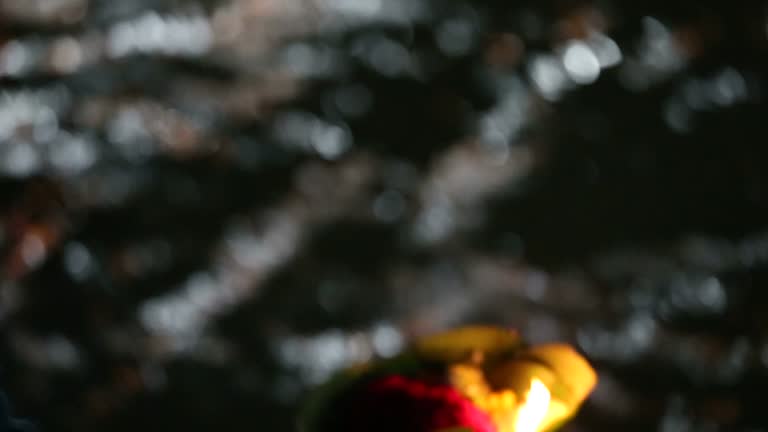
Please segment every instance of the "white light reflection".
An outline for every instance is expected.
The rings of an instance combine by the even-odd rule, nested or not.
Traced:
[[[745,100],[748,95],[748,91],[746,81],[739,71],[734,68],[730,67],[725,69],[713,80],[712,87],[712,99],[718,104],[722,106],[727,106]]]
[[[419,216],[416,223],[415,236],[422,242],[429,243],[437,242],[445,238],[452,232],[456,222],[456,211],[453,205],[447,202],[437,202],[428,206]]]
[[[327,0],[323,2],[326,7],[335,12],[353,17],[362,18],[371,18],[377,15],[382,7],[382,0]]]
[[[618,65],[622,61],[623,56],[619,46],[614,40],[602,33],[594,33],[586,41],[590,48],[594,53],[598,60],[600,67],[604,69]]]
[[[67,271],[75,280],[82,281],[88,277],[94,271],[94,264],[92,255],[88,249],[83,244],[74,242],[67,245],[64,250],[64,265]]]
[[[152,11],[134,20],[119,23],[110,29],[107,42],[109,54],[113,57],[120,57],[136,53],[156,53],[183,56],[196,56],[206,53],[211,46],[213,37],[209,22],[206,18],[200,16],[180,17],[182,16],[162,17]]]
[[[0,0],[0,10],[6,19],[10,22],[14,21],[29,22],[41,25],[71,24],[82,19],[87,8],[88,0]]]
[[[24,135],[19,133],[28,128],[32,128],[32,137],[37,141],[46,141],[54,137],[58,130],[58,113],[68,105],[68,94],[58,90],[41,90],[39,91],[23,91],[15,93],[5,93],[0,96],[0,140],[5,140],[15,136]]]
[[[314,78],[330,76],[335,73],[338,69],[342,60],[340,54],[335,50],[329,46],[319,45],[315,46],[307,43],[294,43],[285,48],[280,55],[282,64],[293,74],[305,78]]]
[[[680,273],[672,276],[668,289],[668,296],[662,300],[662,312],[666,314],[673,314],[679,312],[683,312],[708,315],[721,313],[726,309],[728,301],[727,294],[719,279],[713,276],[704,277]]]
[[[579,345],[583,350],[596,358],[608,359],[612,361],[630,361],[639,355],[650,350],[656,341],[657,325],[653,317],[647,313],[639,313],[629,318],[620,329],[612,331],[598,326],[588,326],[578,330],[577,339]]]
[[[6,44],[0,51],[0,75],[17,76],[23,75],[27,71],[31,65],[31,55],[28,48],[22,42],[14,40]]]
[[[107,135],[109,140],[114,144],[124,157],[131,159],[145,157],[152,153],[155,149],[144,117],[139,107],[127,106],[119,109],[109,121],[107,125]]]
[[[397,76],[410,70],[412,62],[410,54],[406,48],[398,42],[385,38],[381,38],[375,42],[371,48],[370,54],[368,58],[369,64],[384,75],[391,76]]]
[[[316,5],[320,11],[325,12],[327,20],[323,23],[331,27],[344,27],[361,26],[371,22],[399,24],[407,24],[418,20],[427,15],[428,10],[424,2],[407,0],[314,0]]]
[[[25,177],[34,173],[40,169],[42,165],[41,158],[38,151],[28,142],[16,142],[14,143],[6,144],[0,152],[0,170],[5,174],[16,177]]]
[[[331,160],[336,159],[341,156],[344,152],[350,148],[352,144],[352,138],[351,133],[347,128],[332,124],[326,124],[318,121],[312,130],[311,137],[312,146],[319,155],[326,159]]]
[[[747,82],[743,74],[738,70],[732,67],[726,67],[713,77],[707,79],[703,78],[691,78],[682,85],[679,98],[690,110],[701,111],[709,111],[745,102],[749,97],[749,90]]]
[[[329,160],[337,159],[352,147],[353,141],[352,135],[347,125],[329,123],[310,113],[298,111],[289,111],[278,116],[275,122],[273,134],[288,145],[304,151],[314,151],[322,157]]]
[[[74,135],[64,132],[59,134],[59,138],[49,145],[49,160],[53,167],[65,174],[76,174],[90,167],[96,162],[97,156],[96,145],[91,141],[81,136]]]
[[[657,19],[646,16],[643,20],[643,37],[637,54],[627,60],[621,70],[622,82],[629,88],[637,91],[642,90],[664,79],[684,66],[685,60],[682,52],[669,29]]]
[[[718,312],[722,312],[727,305],[727,295],[720,281],[715,277],[707,277],[697,288],[697,298],[701,305],[712,311]]]
[[[363,332],[345,332],[338,329],[334,329],[310,336],[295,336],[281,337],[276,340],[275,350],[281,362],[289,367],[297,369],[304,379],[311,384],[316,384],[322,382],[336,370],[370,360],[374,354],[383,357],[391,357],[399,353],[403,345],[403,336],[395,327],[388,324],[379,324]]]
[[[500,162],[505,162],[509,154],[509,145],[513,143],[519,131],[528,119],[527,109],[529,101],[529,97],[526,87],[518,77],[512,77],[499,82],[498,91],[504,96],[494,109],[483,115],[480,121],[480,136],[482,141],[495,156],[500,156]]]
[[[371,336],[374,349],[377,355],[386,358],[393,357],[401,351],[404,345],[404,338],[400,331],[394,326],[387,324],[380,324],[373,328]]]
[[[644,44],[641,53],[641,58],[643,62],[659,70],[666,71],[675,70],[682,66],[682,56],[679,48],[673,38],[671,31],[658,20],[651,17],[645,17],[643,20],[644,34]]]
[[[561,63],[555,56],[547,54],[543,54],[534,57],[528,67],[528,72],[536,87],[544,98],[551,100],[559,99],[560,94],[568,87],[568,77]]]
[[[593,51],[586,43],[579,41],[574,41],[567,45],[563,53],[563,65],[570,78],[577,84],[589,84],[597,80],[599,76],[601,67],[599,60]]]
[[[295,248],[300,238],[299,225],[288,208],[276,213],[261,232],[243,227],[236,227],[226,234],[221,248],[222,258],[214,268],[209,271],[191,276],[180,288],[165,295],[146,300],[139,308],[139,318],[146,329],[159,336],[167,338],[170,352],[182,352],[194,347],[209,320],[240,300],[252,294],[261,281],[266,278],[270,271],[295,253]]]
[[[51,62],[54,69],[60,73],[70,73],[75,71],[83,64],[84,56],[80,42],[72,37],[61,37],[54,42],[51,51]]]
[[[621,62],[623,58],[620,48],[611,38],[601,33],[594,33],[584,40],[571,40],[558,49],[561,57],[559,60],[551,54],[542,54],[535,56],[528,66],[528,72],[536,87],[545,98],[551,100],[557,100],[561,93],[572,86],[571,82],[576,84],[585,85],[595,82],[598,78],[602,69],[613,67]]]
[[[380,34],[378,35],[366,36],[355,42],[352,48],[352,53],[364,61],[367,65],[381,74],[390,77],[394,77],[404,75],[413,71],[413,61],[410,51],[399,42]]]

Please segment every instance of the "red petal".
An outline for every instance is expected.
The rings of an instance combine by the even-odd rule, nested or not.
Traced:
[[[454,389],[446,385],[432,384],[398,375],[391,375],[376,380],[366,386],[363,390],[347,403],[338,415],[343,417],[344,432],[433,432],[449,428],[465,428],[475,432],[496,432],[496,429],[488,415],[481,411]]]

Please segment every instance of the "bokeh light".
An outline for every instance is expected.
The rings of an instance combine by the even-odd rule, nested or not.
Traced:
[[[567,431],[765,431],[762,403],[768,376],[768,321],[765,314],[768,255],[765,95],[768,16],[764,2],[503,2],[484,0],[0,0],[0,383],[19,413],[38,422],[43,430],[293,430],[296,409],[309,390],[341,368],[396,354],[413,338],[456,325],[484,323],[517,328],[532,343],[565,341],[578,347],[599,369],[599,387]]]

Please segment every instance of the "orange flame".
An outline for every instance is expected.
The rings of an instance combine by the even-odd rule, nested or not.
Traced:
[[[465,362],[452,364],[449,369],[450,384],[491,417],[499,432],[537,432],[548,431],[575,414],[579,406],[593,389],[597,381],[596,374],[588,362],[569,346],[561,344],[552,344],[528,348],[518,358],[485,368],[482,356],[477,359],[473,357]],[[557,389],[554,395],[550,392],[553,388]]]
[[[550,392],[543,382],[537,378],[533,378],[529,389],[525,396],[524,403],[519,407],[515,421],[514,432],[535,432],[539,430],[539,427],[546,416],[549,408],[551,397]]]

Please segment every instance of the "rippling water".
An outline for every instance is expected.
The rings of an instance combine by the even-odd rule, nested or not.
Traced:
[[[768,354],[765,283],[768,258],[765,98],[766,4],[570,2],[350,0],[111,1],[101,0],[0,0],[0,377],[20,414],[37,420],[45,430],[230,429],[290,430],[301,395],[336,369],[375,356],[393,356],[411,337],[462,323],[485,322],[517,327],[533,342],[564,340],[576,345],[599,366],[601,385],[569,430],[757,431],[764,426],[761,391],[767,383]]]

